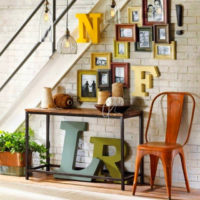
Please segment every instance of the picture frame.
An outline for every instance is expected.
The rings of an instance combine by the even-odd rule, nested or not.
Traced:
[[[169,44],[159,43],[154,43],[154,58],[157,59],[170,59],[175,60],[176,58],[176,43],[177,42],[173,41]]]
[[[122,59],[126,59],[130,58],[130,43],[128,42],[123,42],[114,40],[113,44],[114,43],[113,47],[114,45],[114,57],[117,58]]]
[[[96,102],[97,100],[98,95],[97,80],[97,71],[93,70],[78,70],[77,73],[77,92],[78,100],[81,102]]]
[[[131,42],[135,42],[136,40],[136,25],[134,24],[116,24],[116,41],[122,41]]]
[[[111,58],[111,53],[109,52],[97,52],[95,53],[91,53],[91,69],[93,70],[104,69],[108,69],[110,68]]]
[[[123,83],[124,88],[129,88],[130,86],[130,64],[128,63],[117,62],[113,62],[111,63],[112,77],[112,83],[119,82],[119,83]]]
[[[143,13],[143,25],[146,26],[157,24],[158,25],[163,25],[168,23],[168,0],[144,0],[142,1]]]
[[[128,23],[131,24],[137,24],[137,26],[142,26],[143,22],[142,15],[142,8],[138,6],[134,6],[136,7],[129,7],[128,10]]]
[[[166,25],[154,25],[154,39],[155,43],[168,43],[169,45],[170,41],[170,37],[169,39],[170,35],[169,30],[169,26],[168,24]]]
[[[111,70],[107,69],[100,69],[97,71],[98,77],[98,88],[101,90],[110,90],[111,88]]]
[[[135,51],[146,52],[151,52],[152,50],[153,37],[153,33],[152,26],[146,26],[144,27],[138,27],[137,32],[137,36],[138,40],[135,44]]]

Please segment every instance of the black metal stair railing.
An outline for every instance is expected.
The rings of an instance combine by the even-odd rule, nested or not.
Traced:
[[[44,4],[45,0],[42,0],[34,10],[31,14],[26,20],[23,24],[14,35],[8,42],[2,50],[1,49],[0,56],[2,56],[2,55],[10,45],[15,39],[24,28],[32,18],[37,12],[43,4]]]
[[[52,28],[53,34],[53,38],[52,47],[53,53],[55,50],[55,41],[56,37],[55,36],[55,32],[56,26],[63,17],[69,10],[77,0],[72,0],[68,6],[68,8],[67,6],[56,20],[55,14],[56,8],[55,10],[56,4],[56,0],[53,0],[53,25],[48,28],[41,40],[42,41],[37,42],[34,46],[22,61],[13,72],[2,85],[0,88],[0,93],[3,89],[10,81],[21,68],[26,62],[30,57],[38,48],[42,43],[48,35]],[[43,0],[32,13],[26,21],[16,33],[13,37],[4,48],[1,52],[2,54],[14,40],[17,36],[22,30],[34,15],[44,2],[46,0]]]

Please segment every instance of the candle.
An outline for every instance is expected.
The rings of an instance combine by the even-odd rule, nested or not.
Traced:
[[[110,95],[110,92],[108,91],[99,91],[98,94],[98,100],[97,104],[105,104],[105,103],[107,99]]]
[[[112,97],[123,97],[123,84],[121,83],[113,83],[112,86]]]

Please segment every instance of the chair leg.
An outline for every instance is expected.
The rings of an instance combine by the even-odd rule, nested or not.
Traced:
[[[163,166],[165,178],[167,192],[168,194],[168,199],[171,200],[171,191],[172,175],[172,167],[173,161],[172,154],[170,153],[165,153],[163,154],[162,154],[161,158]]]
[[[188,194],[190,192],[190,188],[187,174],[186,166],[185,162],[185,158],[183,150],[181,150],[179,154],[181,159],[182,167],[185,180],[185,182]]]
[[[150,183],[151,189],[153,189],[155,178],[156,173],[158,164],[159,157],[152,155],[150,155],[150,164],[151,172]]]
[[[134,178],[133,182],[132,195],[136,195],[135,194],[137,183],[137,179],[139,171],[140,165],[141,160],[143,156],[143,152],[138,150],[137,151],[136,158],[135,167],[135,171]]]

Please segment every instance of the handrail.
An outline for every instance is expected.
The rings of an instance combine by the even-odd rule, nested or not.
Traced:
[[[45,39],[48,35],[51,30],[52,26],[51,28],[51,25],[45,33],[41,41],[37,42],[36,44],[27,55],[14,71],[2,85],[0,88],[0,93],[3,89],[8,83],[15,75],[21,68],[24,64],[29,58],[37,49],[41,44],[41,43],[45,41]],[[60,15],[53,23],[53,28],[55,27],[62,18],[68,11],[73,5],[77,0],[72,0],[71,2],[64,10]]]
[[[56,27],[53,27],[53,33],[52,31],[53,35],[52,33],[53,40],[52,45],[52,52],[53,54],[56,50]],[[52,14],[53,12],[52,19],[53,23],[56,19],[56,0],[54,0],[52,1],[53,5]]]
[[[14,35],[5,46],[1,51],[0,54],[1,57],[2,55],[10,45],[15,39],[27,24],[32,18],[35,14],[40,8],[43,4],[45,1],[46,0],[42,0],[38,5],[27,19],[23,24]]]

